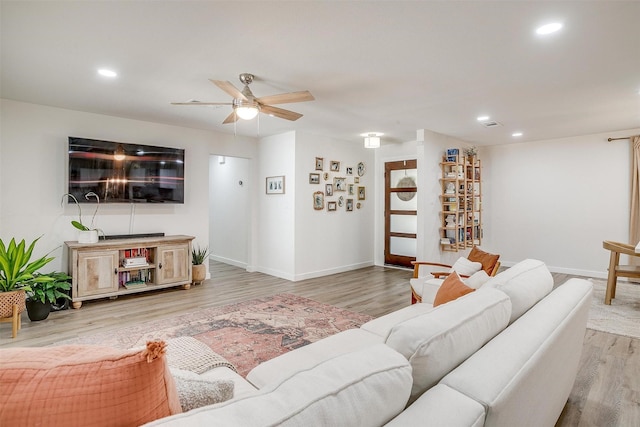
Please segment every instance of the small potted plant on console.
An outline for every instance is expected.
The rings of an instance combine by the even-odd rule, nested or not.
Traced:
[[[80,243],[97,243],[99,239],[98,231],[101,231],[94,227],[95,223],[95,219],[99,206],[100,200],[98,195],[94,192],[89,192],[84,195],[86,200],[90,200],[90,198],[95,198],[97,203],[90,225],[89,227],[82,223],[82,214],[81,207],[76,197],[69,193],[64,194],[61,202],[68,198],[71,198],[78,208],[79,213],[77,222],[76,220],[71,221],[72,225],[79,230],[78,241]]]
[[[194,285],[202,283],[206,277],[206,266],[204,263],[210,253],[208,247],[201,249],[199,246],[192,249],[192,282]]]
[[[70,299],[69,295],[62,291],[68,291],[70,288],[68,281],[71,277],[64,273],[60,272],[53,272],[48,274],[36,275],[34,281],[30,286],[30,290],[26,292],[27,297],[26,306],[28,316],[31,321],[39,321],[47,318],[51,310],[51,304],[55,303],[60,299]]]

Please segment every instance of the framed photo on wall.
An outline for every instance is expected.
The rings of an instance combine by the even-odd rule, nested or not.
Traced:
[[[334,177],[334,181],[333,183],[335,191],[346,191],[347,189],[346,178],[340,177]]]
[[[324,194],[322,191],[318,191],[313,193],[313,204],[314,210],[323,210],[324,208]]]
[[[338,161],[331,161],[330,164],[330,171],[335,172],[339,172],[340,170],[340,162]]]
[[[319,184],[320,182],[320,174],[318,173],[310,173],[309,176],[309,183],[312,184]]]
[[[353,199],[347,199],[346,202],[346,211],[351,212],[349,211],[353,211],[354,201]]]
[[[337,202],[335,201],[329,201],[331,202],[327,202],[327,211],[336,211],[337,209]]]
[[[285,194],[285,176],[274,176],[272,177],[266,177],[266,194]]]
[[[324,159],[321,157],[316,157],[315,160],[315,170],[319,170],[322,171],[323,169]]]
[[[366,195],[365,188],[364,186],[359,186],[358,189],[358,200],[364,200],[366,199]]]
[[[333,194],[333,184],[325,184],[325,192],[326,196],[332,196]]]

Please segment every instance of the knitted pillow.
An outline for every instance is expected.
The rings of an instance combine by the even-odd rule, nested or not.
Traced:
[[[146,348],[124,350],[101,346],[81,345],[35,348],[12,348],[0,350],[0,426],[78,426],[87,427],[107,424],[136,426],[157,419],[181,412],[180,404],[173,379],[169,372],[164,355],[165,342],[148,342]]]
[[[185,412],[195,408],[213,404],[223,402],[232,398],[234,394],[234,382],[231,380],[209,380],[191,371],[174,368],[169,368],[175,380],[178,395],[182,409]]]

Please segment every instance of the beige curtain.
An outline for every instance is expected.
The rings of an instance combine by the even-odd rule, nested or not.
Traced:
[[[632,152],[632,178],[630,212],[630,227],[629,244],[636,245],[640,240],[640,135],[630,137]],[[631,257],[630,263],[633,264],[640,265],[640,257]]]

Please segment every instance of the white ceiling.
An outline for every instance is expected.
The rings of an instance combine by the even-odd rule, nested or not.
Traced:
[[[169,102],[192,100],[226,102],[231,98],[207,79],[228,80],[241,89],[238,74],[246,71],[257,75],[251,87],[256,97],[309,89],[316,101],[278,106],[305,114],[296,123],[260,114],[260,136],[298,130],[361,143],[360,133],[372,131],[384,132],[383,143],[414,140],[416,129],[427,129],[481,145],[529,141],[636,128],[640,126],[640,2],[608,1],[432,1],[264,1],[252,2],[230,1],[1,1],[1,94],[3,98],[115,116],[232,133],[235,126],[221,124],[232,107],[172,106]],[[536,26],[551,21],[563,21],[563,30],[545,39],[534,34]],[[237,134],[258,136],[256,120],[238,123]],[[503,125],[489,130],[475,120],[484,113]],[[98,76],[95,71],[102,66],[118,71],[119,77],[112,81]],[[515,130],[525,134],[517,140],[511,136]]]

